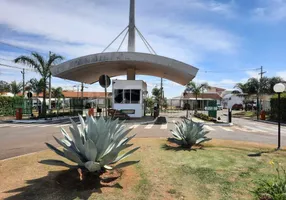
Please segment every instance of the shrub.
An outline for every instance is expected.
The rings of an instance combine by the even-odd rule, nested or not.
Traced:
[[[40,163],[52,165],[64,166],[72,168],[79,168],[83,170],[87,170],[90,172],[97,172],[100,174],[106,170],[125,167],[136,163],[140,161],[134,161],[124,162],[113,167],[109,166],[118,162],[124,159],[137,150],[139,147],[133,149],[119,156],[119,153],[123,150],[133,145],[131,144],[127,144],[135,135],[128,137],[126,137],[130,129],[126,130],[125,131],[123,123],[118,123],[118,120],[111,120],[110,118],[106,120],[102,117],[96,119],[92,117],[88,117],[86,122],[84,122],[83,117],[79,116],[81,125],[77,125],[71,118],[72,125],[70,129],[73,137],[71,138],[66,131],[62,128],[63,139],[54,138],[64,148],[62,152],[47,142],[46,144],[49,148],[59,155],[73,162],[77,163],[77,166],[69,165],[62,161],[56,160],[46,160],[40,161]]]
[[[207,121],[215,121],[217,120],[213,118],[208,116],[209,115],[206,115],[202,113],[195,113],[194,116],[200,119]]]
[[[194,145],[198,145],[204,142],[211,140],[211,138],[207,138],[205,135],[209,132],[208,131],[204,131],[203,126],[205,126],[201,123],[197,123],[192,121],[188,119],[185,119],[181,122],[176,122],[175,126],[175,130],[171,130],[172,134],[173,134],[174,138],[168,140],[175,143],[183,147],[190,148]]]
[[[15,112],[16,108],[22,108],[23,106],[23,97],[17,97],[19,96],[12,97],[8,97],[0,96],[0,116],[8,116],[15,115]]]
[[[256,198],[260,200],[285,200],[286,198],[286,173],[284,167],[279,164],[275,163],[272,161],[270,161],[271,166],[275,166],[277,174],[274,179],[271,180],[267,179],[261,179],[256,182],[258,186],[253,192]]]
[[[270,118],[273,120],[277,120],[278,118],[278,96],[277,94],[275,95],[271,98],[270,105],[271,105]],[[281,120],[284,122],[286,122],[286,93],[282,93],[281,96],[281,100],[280,104],[281,110],[280,108],[281,116]]]

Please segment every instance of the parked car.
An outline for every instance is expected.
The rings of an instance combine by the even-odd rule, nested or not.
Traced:
[[[256,110],[257,106],[256,108],[256,104],[248,103],[246,106],[247,110]]]
[[[219,103],[219,105],[217,105],[217,110],[223,110],[223,105],[222,107]]]
[[[232,110],[243,110],[243,105],[241,104],[235,104],[232,106]]]

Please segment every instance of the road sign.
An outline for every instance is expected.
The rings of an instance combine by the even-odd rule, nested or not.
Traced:
[[[108,88],[110,86],[111,82],[110,77],[107,75],[101,75],[99,79],[99,84],[100,82],[101,87],[106,88]]]
[[[30,92],[28,92],[27,95],[28,98],[31,98],[32,97],[32,93]]]

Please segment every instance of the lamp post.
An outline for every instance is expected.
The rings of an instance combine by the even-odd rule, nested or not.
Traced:
[[[276,84],[275,83],[273,90],[274,88],[274,90],[278,95],[278,143],[277,150],[279,150],[281,146],[281,118],[280,97],[281,93],[285,90],[285,88],[284,84],[280,83]]]

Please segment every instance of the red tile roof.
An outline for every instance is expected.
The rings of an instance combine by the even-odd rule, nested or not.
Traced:
[[[207,99],[214,99],[218,100],[221,99],[220,95],[216,93],[204,93],[199,95],[198,94],[198,98]],[[195,95],[192,93],[188,93],[183,97],[186,98],[195,98]]]
[[[105,92],[83,92],[83,97],[86,98],[104,98],[105,96]],[[64,94],[65,98],[80,98],[81,96],[81,92],[79,91],[80,92],[68,91],[63,91],[63,96]],[[43,97],[43,93],[41,93],[40,92],[39,97]],[[107,92],[107,96],[111,95],[111,93],[109,92]],[[35,93],[34,96],[36,96]],[[48,98],[48,95],[47,96]]]

